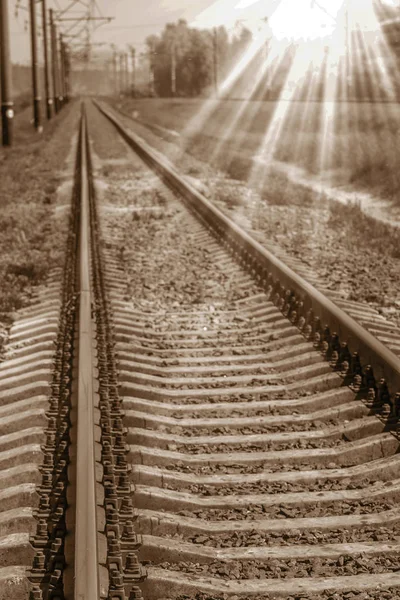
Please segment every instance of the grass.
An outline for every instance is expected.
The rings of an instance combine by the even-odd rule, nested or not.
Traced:
[[[25,292],[30,288],[43,282],[50,267],[60,263],[61,254],[55,239],[55,235],[60,232],[56,224],[51,221],[52,212],[48,207],[47,197],[43,196],[42,200],[37,202],[33,200],[26,203],[9,203],[2,207],[0,218],[0,283],[0,319],[4,320],[12,312],[20,308],[26,300]]]
[[[271,172],[268,176],[265,187],[262,191],[261,197],[269,204],[274,205],[279,205],[283,206],[288,204],[297,206],[310,207],[315,205],[316,201],[316,194],[306,186],[299,185],[292,182],[282,173],[276,172]],[[319,207],[324,202],[326,202],[325,198],[318,195],[318,201]]]
[[[271,102],[251,102],[244,104],[240,101],[208,102],[211,110],[205,119],[199,122],[197,131],[187,137],[187,125],[199,114],[205,102],[201,100],[145,99],[128,99],[120,103],[120,108],[130,114],[137,110],[140,121],[149,124],[154,131],[154,125],[178,131],[184,140],[186,150],[194,156],[207,162],[212,159],[213,166],[226,172],[229,177],[244,181],[248,179],[254,166],[254,158],[260,151],[265,134],[278,106]],[[400,153],[400,106],[392,104],[373,104],[363,103],[338,103],[335,108],[335,130],[323,168],[323,174],[330,170],[336,184],[354,186],[398,203],[398,190],[400,186],[400,172],[397,167],[398,157]],[[324,143],[323,120],[324,104],[294,103],[288,106],[285,120],[274,151],[274,159],[298,165],[311,174],[320,174]],[[235,124],[223,144],[221,140],[231,124]],[[219,153],[214,157],[213,152],[219,144]]]
[[[24,92],[17,96],[14,100],[14,110],[16,114],[18,114],[30,106],[31,106],[32,102],[32,96],[31,92]]]
[[[373,251],[378,256],[382,258],[389,257],[395,259],[400,259],[400,229],[379,221],[365,214],[361,209],[360,205],[356,204],[343,204],[336,202],[329,203],[330,214],[328,223],[330,227],[337,229],[342,229],[344,238],[348,240],[348,245],[350,252],[356,242]]]
[[[64,255],[64,245],[62,244],[68,223],[54,217],[53,205],[56,198],[55,194],[62,178],[61,171],[70,149],[71,138],[75,128],[75,117],[69,108],[63,111],[48,127],[42,136],[38,137],[34,132],[26,133],[24,144],[19,144],[17,139],[14,147],[0,150],[0,172],[1,188],[0,211],[0,322],[7,325],[12,322],[14,311],[27,304],[36,286],[44,283],[51,268],[63,265]]]
[[[223,182],[216,182],[211,184],[212,186],[213,197],[222,202],[229,208],[233,208],[245,205],[246,201],[246,198],[241,188],[237,186],[227,185]]]

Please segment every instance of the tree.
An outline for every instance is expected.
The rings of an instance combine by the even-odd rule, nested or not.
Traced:
[[[235,59],[247,46],[251,38],[251,33],[244,29],[230,41],[228,34],[224,27],[219,27],[217,31],[217,44],[214,43],[214,33],[209,30],[201,30],[189,27],[186,21],[181,20],[176,23],[167,24],[160,36],[150,36],[146,41],[151,61],[151,68],[154,78],[154,87],[157,95],[167,97],[172,95],[185,96],[199,96],[213,84],[214,71],[214,52],[218,53],[219,77],[225,77]]]

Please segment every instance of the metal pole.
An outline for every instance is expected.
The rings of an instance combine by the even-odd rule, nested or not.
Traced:
[[[58,113],[60,108],[59,106],[58,91],[58,69],[57,56],[56,37],[56,33],[53,14],[53,9],[50,9],[49,13],[50,15],[50,24],[51,44],[52,66],[53,92],[55,112]]]
[[[64,57],[63,42],[62,35],[60,32],[59,39],[59,55],[60,67],[59,71],[60,85],[59,90],[60,88],[60,105],[63,106],[65,102],[65,96],[66,98],[65,89],[65,68]]]
[[[42,132],[40,104],[41,102],[41,98],[39,94],[40,85],[39,84],[39,70],[37,44],[37,34],[36,11],[35,0],[30,0],[29,5],[30,3],[31,45],[32,73],[33,108],[34,120],[34,128],[40,133]]]
[[[117,96],[118,94],[118,72],[117,55],[116,50],[114,50],[113,57],[113,65],[114,85],[114,91]]]
[[[125,94],[127,90],[126,88],[127,84],[126,62],[126,54],[124,53],[122,53],[122,79],[123,85],[122,83],[123,93]]]
[[[153,57],[154,49],[153,44],[151,44],[148,55],[149,61],[149,94],[150,96],[154,95],[155,91],[155,77],[154,70]]]
[[[67,44],[63,41],[64,57],[65,80],[65,90],[66,102],[69,102],[70,98],[70,57],[69,50]]]
[[[113,55],[113,73],[114,89],[114,93],[118,95],[118,73],[117,54],[116,50],[114,50]]]
[[[122,94],[123,94],[124,90],[124,83],[123,64],[123,54],[121,53],[119,53],[119,93]]]
[[[151,95],[152,91],[153,78],[152,61],[152,55],[150,51],[149,56],[149,95]]]
[[[175,44],[173,43],[171,50],[171,93],[173,97],[176,95],[176,59],[175,48]]]
[[[46,97],[46,109],[47,119],[52,119],[53,100],[51,96],[50,87],[49,59],[48,52],[47,22],[47,18],[46,0],[42,0],[42,18],[43,40],[44,62],[45,89]]]
[[[349,99],[350,95],[350,43],[349,20],[349,0],[346,0],[345,9],[345,50],[346,72],[346,99]]]
[[[2,142],[3,146],[11,146],[13,139],[13,121],[14,113],[13,108],[11,80],[10,42],[9,35],[8,0],[0,0],[0,56],[1,66],[0,70],[1,90],[1,110],[2,132]]]
[[[126,83],[126,91],[128,94],[129,95],[130,84],[129,65],[129,56],[127,52],[125,54],[125,65]]]
[[[132,95],[135,95],[136,79],[136,52],[134,48],[131,51],[132,71]]]
[[[213,46],[214,70],[213,68],[214,74],[214,87],[215,97],[218,98],[219,91],[218,78],[218,31],[216,27],[214,29]]]

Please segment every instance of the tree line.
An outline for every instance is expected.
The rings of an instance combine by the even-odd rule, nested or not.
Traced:
[[[179,20],[178,23],[167,24],[160,35],[152,35],[147,38],[146,42],[150,71],[153,80],[154,92],[157,96],[165,97],[173,95],[191,97],[199,96],[209,89],[218,86],[236,63],[239,56],[246,50],[252,39],[251,31],[243,27],[231,37],[223,26],[210,30],[202,30],[189,27],[185,20]]]
[[[227,76],[231,73],[252,41],[252,33],[244,27],[238,27],[233,35],[229,35],[225,27],[221,26],[212,30],[202,30],[190,27],[184,19],[174,23],[167,24],[161,34],[149,36],[146,41],[146,51],[141,58],[141,70],[148,70],[150,87],[155,95],[161,97],[193,97],[215,93]],[[388,94],[381,76],[378,60],[371,63],[367,54],[359,51],[350,72],[346,71],[346,60],[345,51],[339,62],[336,75],[330,72],[326,53],[314,61],[294,81],[291,69],[297,50],[296,42],[283,45],[282,54],[270,59],[268,69],[263,68],[269,54],[268,37],[266,43],[251,57],[246,67],[227,92],[222,92],[220,96],[249,98],[260,100],[274,100],[280,98],[284,87],[288,87],[290,97],[297,100],[323,100],[327,93],[327,85],[335,89],[335,99],[374,100],[387,99]],[[393,31],[400,32],[400,21],[386,10],[377,13],[379,21],[393,25],[383,27],[383,33],[388,46],[386,51],[398,57],[400,44]],[[400,97],[400,85],[397,62],[386,58],[386,69],[390,76],[396,97]],[[365,46],[361,31],[355,30],[350,35],[351,47],[361,49]],[[337,78],[337,85],[332,84],[332,78]]]

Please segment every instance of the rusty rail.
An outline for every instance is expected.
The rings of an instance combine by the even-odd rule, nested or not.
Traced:
[[[269,292],[271,298],[284,314],[318,345],[333,365],[339,367],[343,364],[347,369],[347,379],[357,387],[367,388],[373,404],[379,406],[390,403],[392,412],[398,413],[400,402],[400,361],[398,357],[331,300],[297,274],[233,222],[184,179],[167,159],[132,132],[128,132],[115,116],[107,109],[95,102],[96,106],[114,125],[128,144],[144,159],[147,164],[157,171],[166,183],[183,197],[188,205],[197,216],[201,218],[236,255],[243,264],[254,273],[258,280]]]

